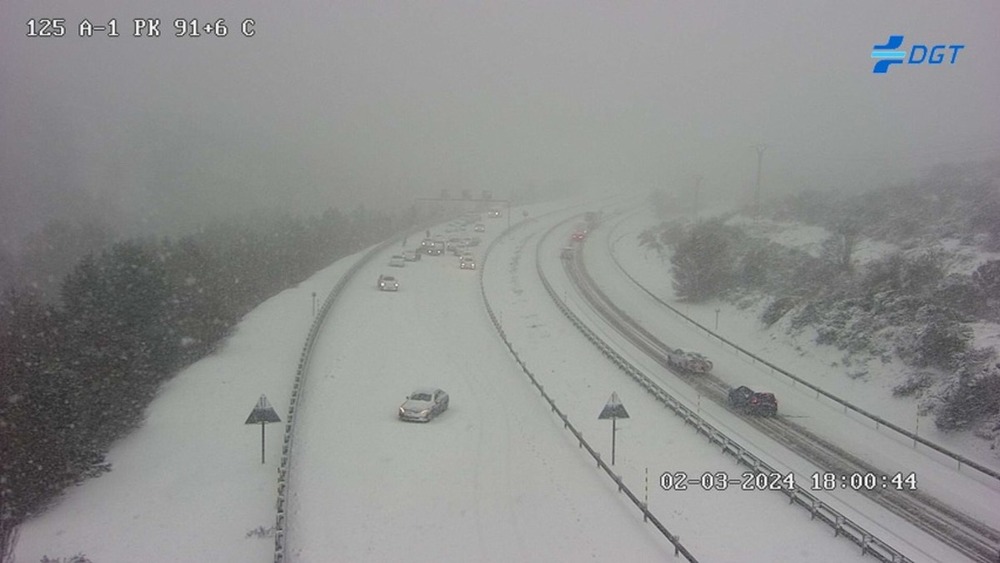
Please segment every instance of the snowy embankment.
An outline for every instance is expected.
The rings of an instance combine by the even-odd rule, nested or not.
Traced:
[[[695,304],[677,301],[672,290],[669,257],[638,245],[638,234],[657,223],[650,212],[642,211],[617,224],[610,238],[615,256],[624,268],[649,290],[704,326],[714,330],[721,336],[843,399],[970,459],[1000,472],[1000,449],[970,432],[944,432],[937,429],[932,416],[919,408],[919,401],[911,397],[899,397],[892,392],[914,371],[895,356],[889,362],[862,361],[833,346],[816,344],[816,331],[810,327],[800,331],[787,331],[784,320],[765,328],[759,319],[768,300],[737,305],[721,300]],[[814,254],[827,234],[823,229],[790,223],[780,224],[763,221],[753,233],[764,237]],[[860,242],[854,255],[859,265],[882,258],[898,249],[892,245],[866,239]],[[974,332],[972,346],[1000,348],[1000,325],[974,322],[971,326]],[[972,269],[991,255],[953,251],[951,263],[958,268]],[[752,223],[741,226],[754,229]]]
[[[271,298],[246,315],[218,351],[185,369],[164,385],[148,409],[144,425],[114,446],[107,455],[113,471],[68,490],[56,507],[22,525],[15,555],[20,562],[37,562],[43,557],[66,557],[79,553],[98,563],[132,561],[173,563],[203,561],[244,563],[273,561],[273,539],[251,533],[274,526],[276,469],[281,453],[282,424],[266,427],[265,464],[261,463],[260,428],[243,424],[262,393],[283,419],[287,410],[294,370],[312,319],[313,292],[321,302],[340,277],[363,252],[336,262],[301,284]]]
[[[706,353],[716,362],[714,373],[732,386],[743,384],[777,393],[782,416],[795,418],[796,423],[838,444],[884,471],[915,472],[921,491],[943,500],[995,528],[1000,524],[1000,488],[995,481],[968,468],[957,470],[954,462],[924,447],[914,448],[912,442],[890,431],[876,429],[872,423],[845,413],[834,404],[817,399],[813,394],[766,369],[694,329],[633,286],[631,291],[624,290],[629,285],[606,251],[609,244],[629,272],[665,300],[708,327],[713,328],[717,309],[721,335],[812,382],[886,418],[905,401],[887,397],[880,400],[860,381],[848,378],[826,365],[823,347],[807,341],[781,345],[781,335],[761,334],[755,319],[748,319],[739,309],[722,303],[693,306],[675,302],[670,289],[669,268],[652,252],[646,254],[637,244],[637,234],[651,223],[633,216],[609,226],[614,231],[589,238],[587,261],[592,273],[617,303],[669,344]],[[880,509],[848,492],[834,495],[853,508],[857,508],[904,540],[911,542],[930,555],[936,547],[918,531],[908,531],[906,523],[892,524],[893,516],[877,516]],[[722,422],[753,443],[758,443],[737,421],[726,423]],[[925,418],[919,434],[943,442]],[[777,454],[777,450],[766,447],[767,452]],[[737,318],[743,323],[726,323]]]

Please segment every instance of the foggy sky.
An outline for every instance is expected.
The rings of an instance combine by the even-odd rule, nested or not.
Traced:
[[[214,218],[261,209],[312,211],[329,206],[405,204],[443,189],[491,189],[499,198],[521,188],[620,191],[659,187],[687,191],[702,174],[706,195],[750,194],[756,170],[756,144],[765,143],[763,184],[769,193],[804,188],[851,189],[912,176],[935,162],[1000,156],[1000,4],[993,2],[783,2],[594,2],[590,1],[474,2],[223,2],[211,9],[196,1],[108,0],[97,2],[2,0],[0,14],[0,239],[12,240],[56,217],[96,217],[131,232],[185,230]],[[892,34],[904,34],[904,49],[914,43],[965,43],[954,65],[895,65],[887,75],[873,75],[870,51]],[[225,17],[229,37],[174,38],[172,20],[180,17],[208,22]],[[29,18],[66,17],[66,38],[27,38]],[[117,17],[121,38],[78,38],[77,26],[84,17],[97,24]],[[131,38],[132,18],[161,17],[161,38]],[[238,24],[246,17],[256,21],[254,38],[241,37]]]

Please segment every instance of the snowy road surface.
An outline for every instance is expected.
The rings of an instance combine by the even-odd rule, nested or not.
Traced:
[[[348,287],[319,338],[306,389],[291,476],[293,492],[289,512],[289,544],[292,561],[480,561],[657,560],[672,554],[672,547],[629,508],[553,420],[495,334],[483,309],[476,271],[460,270],[457,257],[426,257],[395,273],[402,286],[398,293],[376,292],[373,279],[388,268],[380,258]],[[428,424],[403,423],[396,419],[396,408],[412,388],[437,385],[450,393],[451,409]],[[499,221],[489,223],[491,231],[499,230]]]

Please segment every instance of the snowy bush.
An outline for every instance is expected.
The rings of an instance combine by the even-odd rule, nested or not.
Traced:
[[[40,563],[94,563],[82,553],[78,553],[70,557],[61,558],[63,557],[52,558],[45,556],[41,557]]]
[[[779,320],[794,307],[796,303],[795,299],[788,297],[784,297],[773,300],[764,310],[761,314],[761,322],[767,327],[769,327]]]
[[[988,417],[995,417],[1000,410],[1000,372],[995,368],[976,374],[961,374],[952,384],[947,391],[935,421],[936,426],[943,430],[967,429],[974,423]]]
[[[1000,260],[992,260],[983,264],[976,269],[972,276],[972,280],[988,300],[996,302],[1000,301]]]
[[[914,325],[914,330],[905,332],[897,344],[897,352],[902,359],[912,365],[920,367],[936,367],[950,371],[955,368],[962,353],[966,351],[972,336],[971,330],[957,321],[940,316],[925,319],[927,323]]]
[[[899,397],[908,396],[921,393],[933,385],[933,377],[932,373],[925,371],[910,372],[903,381],[895,386],[892,391],[893,395]]]
[[[990,442],[990,449],[995,450],[1000,448],[1000,411],[984,420],[975,430],[974,434],[979,437]]]
[[[985,294],[982,288],[975,282],[971,276],[955,274],[951,274],[942,280],[933,291],[933,300],[942,306],[951,309],[965,322],[969,322],[989,317],[987,309],[984,305],[986,300]]]
[[[274,525],[266,528],[262,525],[247,532],[246,538],[269,538],[274,537],[275,529]]]

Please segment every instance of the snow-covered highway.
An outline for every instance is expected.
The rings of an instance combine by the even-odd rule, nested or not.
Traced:
[[[361,272],[342,295],[317,343],[301,411],[290,480],[293,491],[289,511],[289,555],[293,561],[485,561],[498,560],[543,561],[592,559],[659,560],[670,553],[668,543],[642,524],[560,430],[495,335],[482,307],[476,271],[460,270],[452,256],[426,257],[399,270],[385,267],[392,249]],[[428,424],[407,424],[396,419],[396,408],[412,388],[437,385],[451,394],[451,408]],[[394,273],[402,286],[398,293],[377,292],[373,284],[379,273]],[[491,221],[488,235],[494,235],[507,222]],[[504,275],[505,259],[498,255],[496,275]]]

